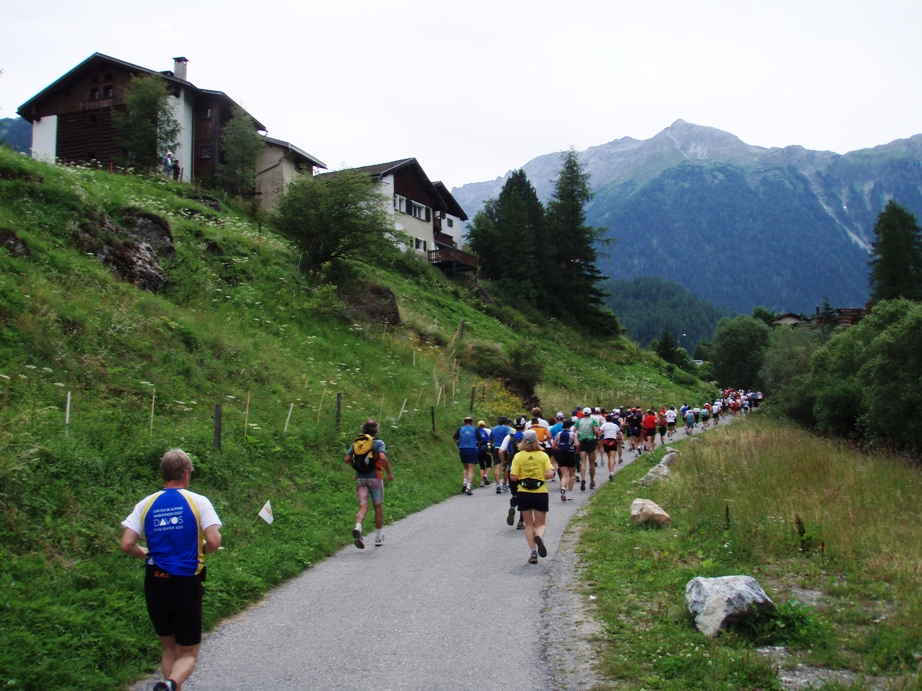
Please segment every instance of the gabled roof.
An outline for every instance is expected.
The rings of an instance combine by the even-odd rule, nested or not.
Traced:
[[[288,142],[266,136],[265,140],[267,143],[287,150],[295,154],[296,157],[304,160],[299,162],[307,163],[316,167],[325,169],[328,167],[323,162],[297,147]]]
[[[33,122],[32,107],[46,97],[53,93],[71,79],[95,62],[107,63],[134,72],[145,74],[156,74],[171,83],[188,88],[192,91],[224,99],[234,106],[239,106],[223,92],[203,89],[198,88],[190,82],[175,77],[172,71],[157,71],[146,68],[96,52],[60,77],[23,104],[17,109],[17,113],[24,119]],[[266,127],[254,118],[254,123],[259,130],[266,131]]]
[[[385,176],[393,173],[414,163],[418,166],[419,165],[415,158],[407,158],[395,161],[354,168],[350,169],[355,171],[367,173],[377,180]]]
[[[451,194],[445,184],[440,181],[435,181],[433,184],[446,206],[448,213],[459,218],[463,221],[467,221],[468,217],[458,202]]]

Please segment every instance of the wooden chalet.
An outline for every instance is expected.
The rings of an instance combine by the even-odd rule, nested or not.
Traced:
[[[454,275],[459,271],[477,271],[477,257],[458,248],[455,238],[461,235],[461,223],[469,218],[442,182],[431,182],[415,157],[390,162],[356,168],[352,170],[369,174],[380,186],[383,194],[391,201],[388,207],[393,216],[395,227],[410,236],[413,245],[409,248],[425,257],[429,262]]]
[[[124,108],[124,92],[132,77],[145,74],[155,74],[163,78],[171,87],[174,112],[181,128],[179,145],[173,154],[180,164],[184,179],[203,178],[217,174],[221,159],[220,138],[223,127],[230,119],[237,104],[223,92],[198,88],[187,80],[187,60],[183,57],[174,58],[174,70],[157,72],[99,53],[95,53],[20,106],[16,113],[33,124],[32,157],[54,162],[96,162],[105,166],[118,165],[124,162],[112,120],[112,112]],[[266,131],[265,127],[254,119],[256,129]]]

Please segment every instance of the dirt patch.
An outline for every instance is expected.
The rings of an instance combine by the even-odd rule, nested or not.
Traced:
[[[348,322],[363,322],[379,324],[388,324],[392,326],[400,324],[400,315],[395,294],[388,288],[369,281],[344,284],[339,289],[338,294],[346,305],[341,316]]]

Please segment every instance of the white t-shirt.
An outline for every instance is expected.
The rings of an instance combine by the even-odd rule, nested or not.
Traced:
[[[617,439],[618,434],[620,431],[620,427],[616,423],[610,422],[604,422],[601,426],[601,430],[602,438],[607,439]]]
[[[668,409],[665,414],[666,419],[668,424],[674,424],[677,419],[677,412],[673,409]]]

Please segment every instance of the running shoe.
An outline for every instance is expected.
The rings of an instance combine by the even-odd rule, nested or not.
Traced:
[[[500,485],[497,485],[496,488],[496,494],[502,494],[502,489]]]
[[[537,564],[538,562],[538,555],[536,551],[532,551],[532,552],[528,560],[529,565],[530,564]]]
[[[364,544],[361,531],[357,529],[352,531],[355,546],[360,549],[364,549]]]
[[[466,494],[467,488],[466,484],[462,484],[461,494]]]
[[[590,486],[590,490],[594,490],[596,487],[596,485],[595,481],[591,481]]]
[[[381,535],[376,536],[374,545],[377,547],[383,546],[384,542],[384,538],[383,534]]]
[[[160,681],[154,684],[151,691],[174,691],[176,687],[174,682],[168,680]]]
[[[586,484],[585,479],[582,479],[580,483],[580,489],[581,491],[585,491],[586,489]]]
[[[561,489],[560,493],[561,501],[566,501],[566,491],[565,489]]]
[[[506,521],[508,526],[513,526],[515,522],[515,515],[516,511],[514,507],[510,507],[508,511],[507,517]]]
[[[543,558],[547,557],[547,550],[542,538],[536,535],[534,539],[537,547],[537,551],[539,556]]]
[[[567,500],[569,501],[573,501],[574,498],[572,494],[568,494],[567,496]]]
[[[612,481],[614,477],[614,474],[612,473],[610,473],[609,477],[609,481]]]
[[[517,525],[517,530],[525,530],[525,526],[524,521],[520,519]]]
[[[472,496],[473,492],[472,491],[469,487],[465,487],[463,490],[463,493],[469,496]]]

